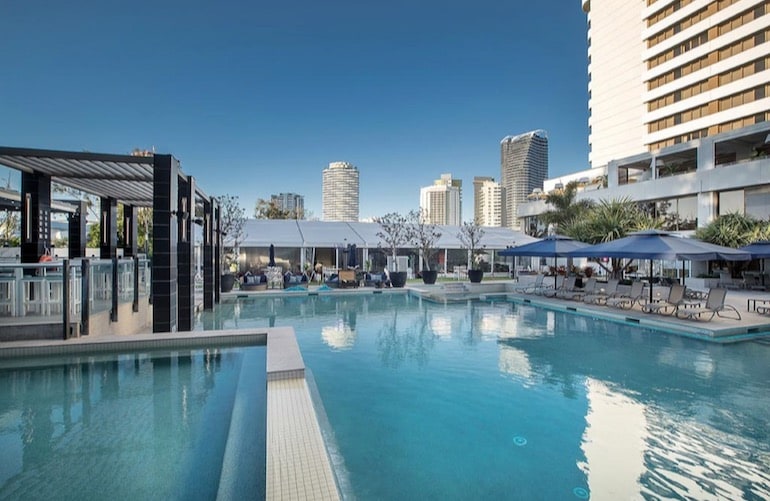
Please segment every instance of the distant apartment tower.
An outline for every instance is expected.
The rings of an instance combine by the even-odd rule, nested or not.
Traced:
[[[483,178],[487,179],[481,183],[477,191],[475,186],[477,177],[474,180],[474,189],[477,193],[474,202],[475,214],[474,219],[478,225],[482,226],[497,227],[501,227],[503,222],[503,212],[502,208],[503,198],[503,192],[501,184],[495,181],[491,178]]]
[[[322,187],[322,217],[324,221],[359,221],[359,172],[355,166],[347,162],[331,162],[323,172]]]
[[[583,10],[588,14],[589,134],[589,161],[592,167],[606,166],[610,161],[645,153],[654,153],[660,149],[770,121],[770,7],[765,0],[717,1],[674,1],[582,0]]]
[[[461,194],[462,180],[452,179],[451,174],[442,174],[440,179],[435,181],[433,185],[421,188],[420,193],[420,208],[422,209],[426,222],[431,224],[452,225],[460,225],[462,221],[462,209]]]
[[[531,193],[534,188],[542,189],[543,183],[548,174],[548,144],[547,133],[543,130],[536,130],[519,135],[506,137],[501,140],[501,182],[504,201],[502,208],[503,226],[516,230],[521,230],[521,223],[517,215],[519,206],[526,201],[527,195]]]
[[[277,195],[271,195],[271,202],[280,210],[289,212],[297,219],[304,219],[304,197],[301,195],[293,193],[280,193]]]
[[[494,182],[494,178],[490,177],[482,176],[475,176],[473,180],[474,220],[475,224],[481,224],[481,213],[482,211],[480,193],[483,183],[489,181]]]

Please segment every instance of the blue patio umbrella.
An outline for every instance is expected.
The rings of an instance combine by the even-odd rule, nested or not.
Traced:
[[[275,249],[273,244],[271,244],[269,248],[269,261],[268,266],[272,267],[276,267],[275,258]]]
[[[527,256],[550,257],[555,258],[569,256],[569,253],[590,246],[590,244],[578,241],[562,235],[550,235],[543,239],[519,246],[505,249],[497,253],[501,256]]]
[[[762,276],[761,274],[762,285],[765,285],[764,280],[765,280],[764,273],[765,270],[764,259],[770,258],[770,241],[766,240],[760,240],[739,248],[741,250],[750,253],[753,259],[760,259]]]
[[[714,260],[743,261],[751,259],[751,254],[740,250],[716,245],[696,239],[686,238],[664,231],[654,230],[645,230],[632,233],[626,237],[572,251],[567,254],[574,257],[615,258],[642,259],[650,260],[650,278],[652,274],[652,260],[656,259],[667,260]],[[650,287],[650,299],[652,302],[652,287]]]
[[[738,250],[744,251],[750,253],[753,259],[763,259],[770,258],[770,241],[764,240],[762,241],[757,241],[745,246],[738,248]]]

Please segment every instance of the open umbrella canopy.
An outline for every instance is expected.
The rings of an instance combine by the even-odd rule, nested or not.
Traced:
[[[544,239],[519,246],[505,249],[497,253],[501,256],[527,256],[550,257],[562,257],[567,256],[570,252],[589,247],[591,245],[560,235],[550,235]]]
[[[751,259],[751,255],[746,252],[705,242],[697,239],[684,238],[668,232],[656,230],[646,230],[632,233],[622,238],[573,251],[569,255],[575,257],[645,259],[650,260],[650,275],[652,275],[652,260],[715,260],[720,259],[732,261],[742,261]],[[650,286],[650,302],[653,298],[653,288]]]
[[[763,241],[758,241],[750,244],[746,246],[740,247],[738,250],[744,251],[750,253],[753,259],[761,259],[770,258],[770,241],[765,240]]]
[[[667,232],[655,230],[646,230],[632,233],[623,238],[579,249],[568,253],[568,256],[577,257],[645,259],[678,260],[714,260],[743,261],[751,259],[751,254],[741,250],[720,246],[695,239],[681,237]]]

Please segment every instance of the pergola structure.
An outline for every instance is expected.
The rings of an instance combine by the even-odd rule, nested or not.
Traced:
[[[19,207],[21,211],[21,230],[20,257],[22,263],[36,263],[51,245],[52,182],[100,197],[100,258],[116,260],[118,247],[117,228],[118,204],[123,205],[123,257],[138,256],[137,217],[139,207],[151,207],[153,211],[152,239],[153,243],[152,274],[153,332],[192,331],[194,308],[194,241],[191,224],[196,223],[203,225],[203,255],[204,309],[210,309],[219,301],[220,279],[219,268],[222,243],[220,210],[217,201],[198,188],[193,177],[184,174],[177,159],[167,153],[141,156],[4,147],[0,147],[0,164],[21,171],[21,189]],[[86,226],[87,202],[80,202],[68,216],[69,258],[85,258],[87,237]],[[112,321],[117,321],[117,306],[112,311]]]

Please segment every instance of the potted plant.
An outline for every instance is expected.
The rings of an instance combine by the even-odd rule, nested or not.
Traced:
[[[217,197],[220,206],[222,243],[223,248],[221,280],[220,285],[222,292],[230,292],[234,286],[235,280],[235,275],[238,271],[238,266],[239,246],[245,237],[244,230],[245,220],[245,210],[241,207],[237,196],[227,195]]]
[[[468,252],[468,259],[469,265],[468,274],[469,280],[473,283],[480,283],[483,277],[483,271],[481,268],[485,246],[481,244],[481,240],[485,232],[482,227],[474,221],[466,221],[460,227],[460,231],[457,236],[461,244]]]
[[[438,273],[433,266],[434,264],[433,259],[437,251],[435,247],[438,240],[442,235],[437,229],[436,225],[427,222],[427,217],[423,209],[422,209],[410,211],[408,216],[410,221],[412,246],[413,245],[417,248],[422,259],[421,276],[424,284],[435,284]]]
[[[390,249],[393,260],[393,270],[390,270],[390,279],[392,287],[402,287],[406,284],[407,272],[398,270],[398,264],[397,255],[398,249],[404,247],[410,240],[410,229],[406,217],[400,214],[393,212],[374,219],[379,224],[382,229],[376,235],[382,240],[380,244]]]

